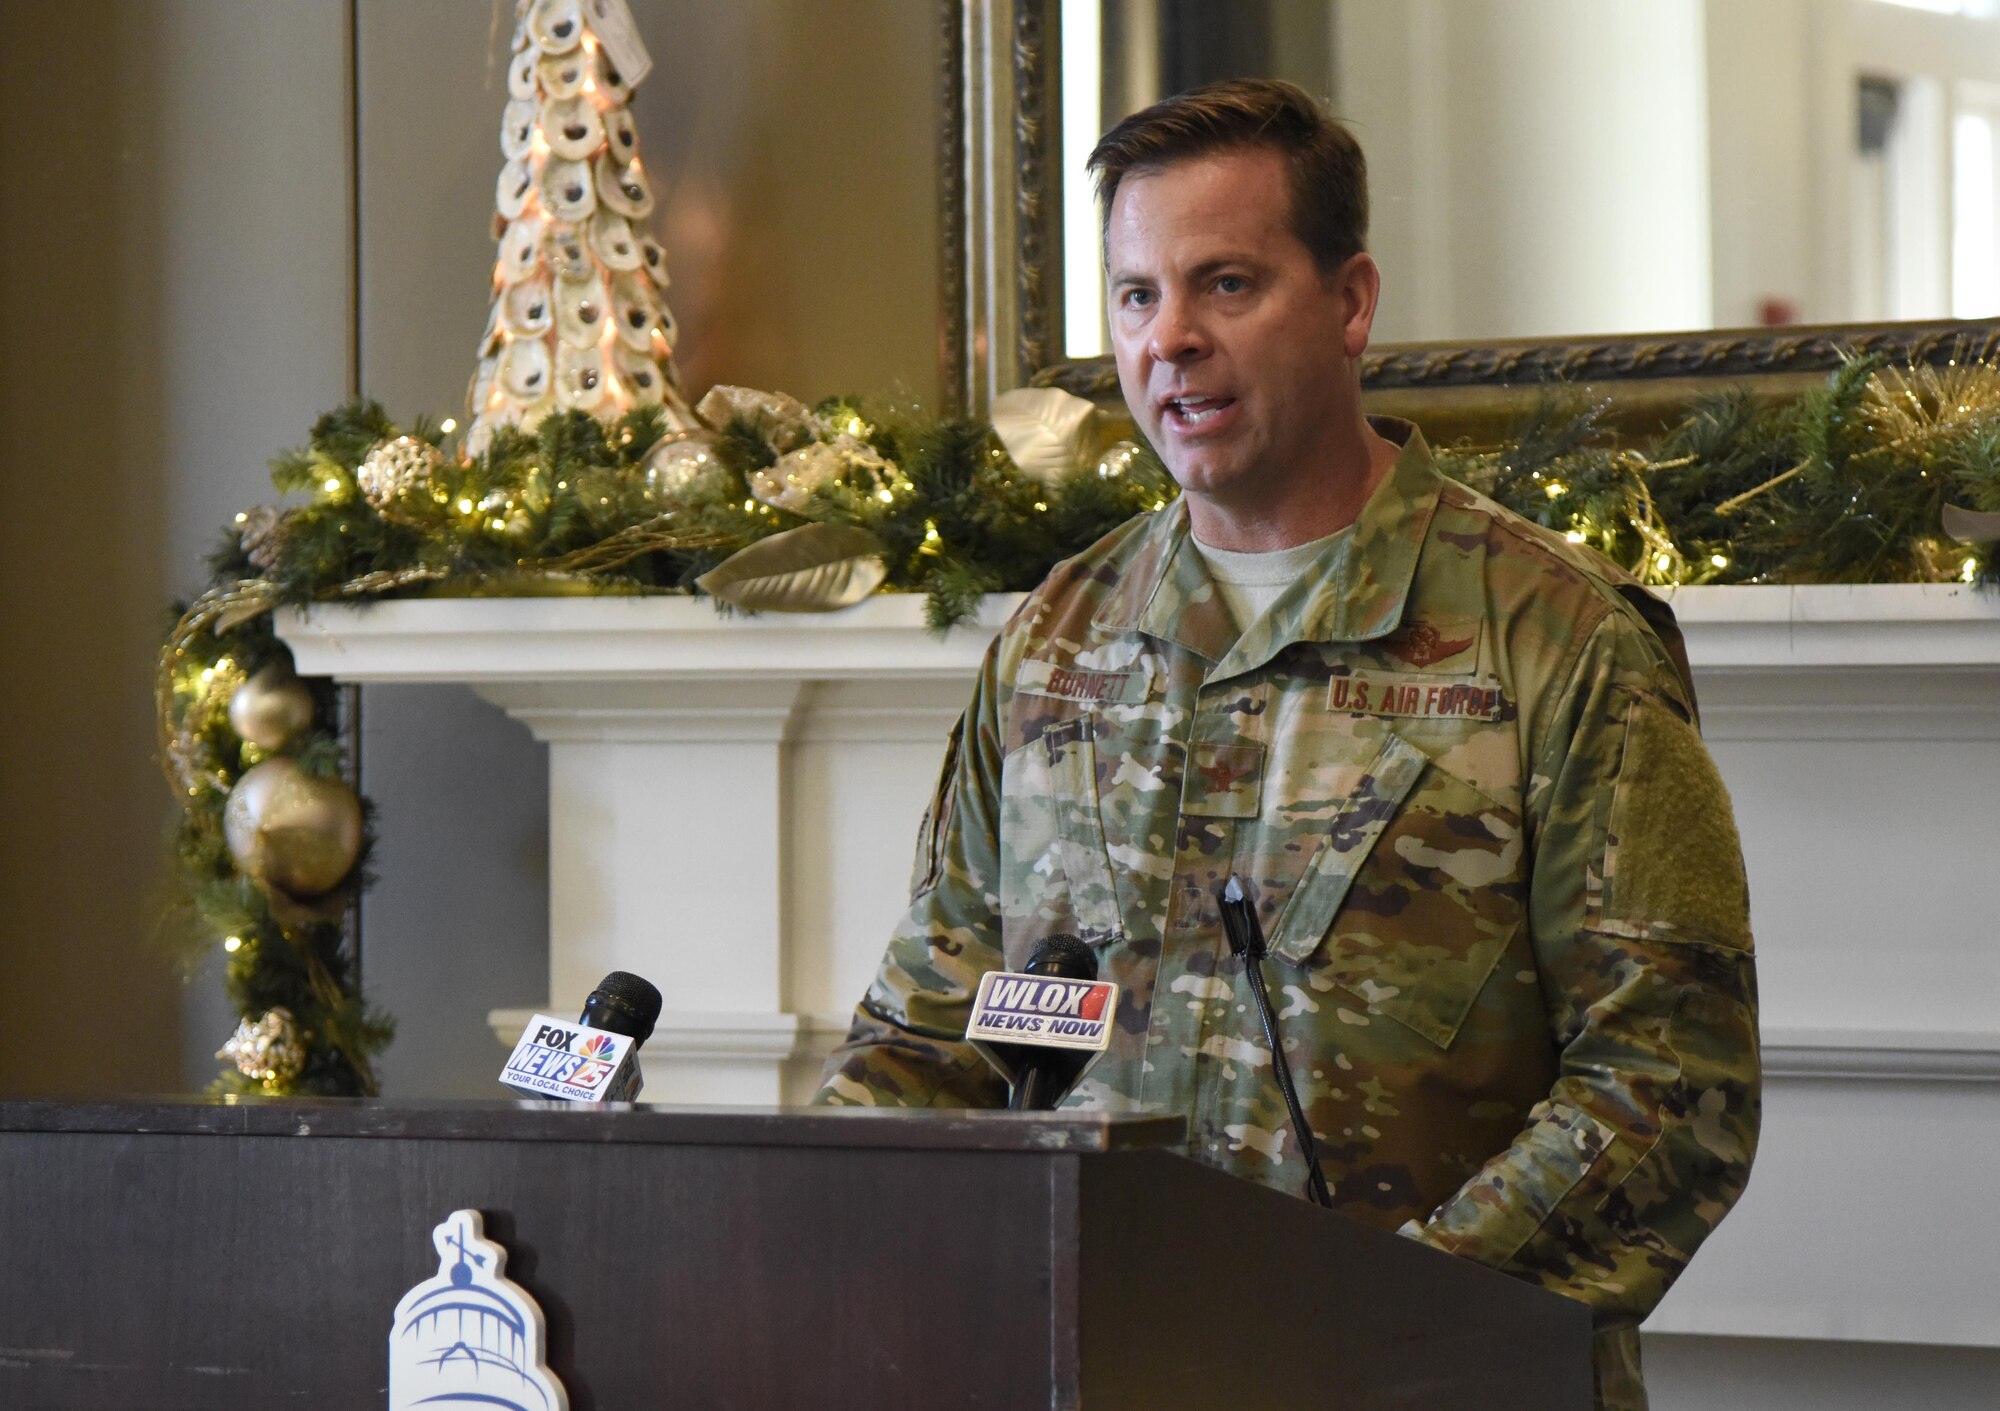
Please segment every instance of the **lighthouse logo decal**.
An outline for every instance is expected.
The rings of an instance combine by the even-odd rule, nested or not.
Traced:
[[[484,1238],[482,1216],[477,1210],[458,1210],[435,1228],[432,1238],[440,1258],[439,1274],[407,1291],[396,1308],[390,1338],[389,1411],[458,1405],[522,1411],[569,1411],[566,1391],[545,1365],[545,1329],[541,1309],[525,1290],[503,1277],[505,1250]]]

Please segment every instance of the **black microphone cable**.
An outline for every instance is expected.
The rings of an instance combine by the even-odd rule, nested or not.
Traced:
[[[1262,968],[1267,943],[1255,911],[1238,879],[1232,875],[1215,892],[1225,932],[1233,954],[1242,959],[1271,1051],[1276,1077],[1306,1164],[1308,1193],[1317,1204],[1330,1209],[1332,1202],[1320,1162],[1312,1129],[1306,1121],[1280,1036]]]

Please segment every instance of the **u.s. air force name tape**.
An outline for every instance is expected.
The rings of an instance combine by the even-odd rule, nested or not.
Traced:
[[[1110,1046],[1112,1020],[1116,1014],[1118,986],[1108,982],[1045,977],[1007,972],[990,972],[982,977],[966,1032],[968,1040],[1102,1052]]]
[[[533,1015],[501,1073],[499,1082],[529,1096],[570,1101],[623,1101],[636,1095],[637,1064],[626,1064],[635,1043],[632,1038],[542,1014]]]

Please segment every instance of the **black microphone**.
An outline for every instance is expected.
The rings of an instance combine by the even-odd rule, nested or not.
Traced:
[[[619,971],[606,975],[587,997],[579,1020],[572,1026],[543,1013],[532,1017],[499,1078],[502,1084],[532,1097],[577,1101],[632,1101],[643,1083],[636,1053],[653,1031],[662,1007],[662,996],[652,984],[632,973]]]
[[[1098,1054],[1096,1052],[1009,1043],[993,1043],[991,1056],[1011,1084],[1009,1110],[1053,1110]],[[1092,983],[1098,978],[1098,958],[1087,944],[1072,935],[1053,935],[1038,942],[1020,974]]]
[[[578,1023],[608,1033],[630,1037],[633,1041],[618,1070],[607,1085],[604,1101],[634,1101],[642,1083],[637,1051],[652,1034],[663,1005],[661,993],[651,983],[631,972],[617,971],[608,973],[587,997]]]
[[[1053,1110],[1097,1055],[1076,1050],[1015,1047],[1019,1074],[1010,1093],[1009,1110]],[[1042,940],[1035,948],[1023,969],[1024,974],[1089,982],[1097,980],[1098,960],[1087,944],[1072,935],[1053,935]]]
[[[650,1037],[663,1006],[662,994],[650,982],[630,972],[614,971],[606,975],[586,999],[579,1023],[605,1031],[634,1038],[634,1051]]]

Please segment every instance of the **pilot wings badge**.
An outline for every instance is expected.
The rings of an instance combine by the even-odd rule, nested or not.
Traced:
[[[545,1325],[540,1307],[526,1291],[503,1276],[506,1250],[485,1238],[479,1210],[456,1210],[432,1231],[440,1262],[438,1275],[411,1288],[396,1306],[389,1344],[389,1407],[393,1411],[463,1401],[513,1411],[568,1411],[567,1392],[545,1364]]]

